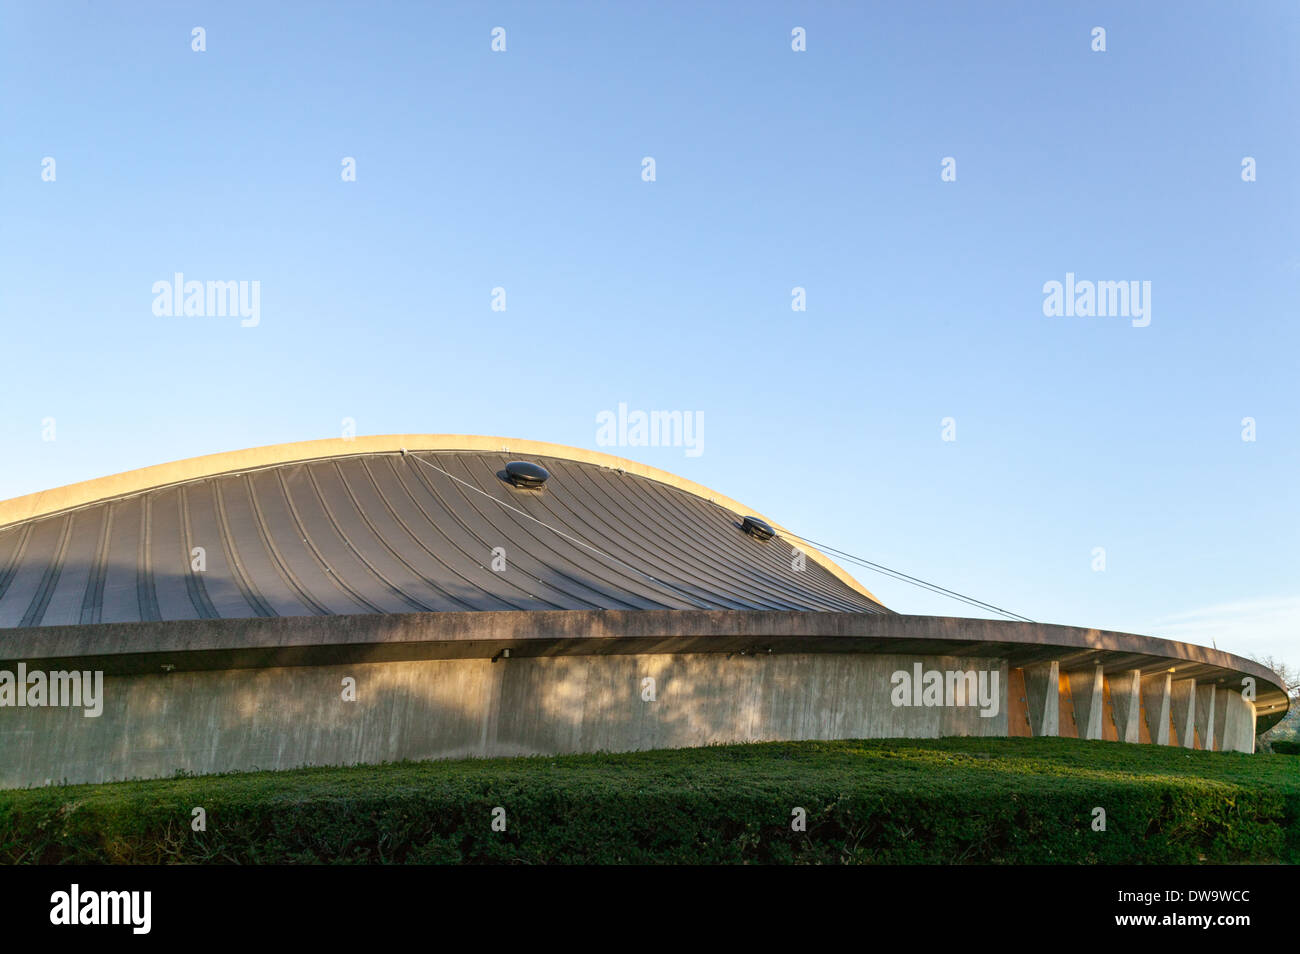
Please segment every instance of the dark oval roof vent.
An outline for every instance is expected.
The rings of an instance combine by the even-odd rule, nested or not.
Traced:
[[[743,518],[742,529],[746,532],[760,540],[768,540],[775,536],[775,531],[771,525],[756,517],[751,516],[747,516]]]
[[[540,488],[549,478],[549,472],[537,464],[524,461],[513,461],[506,464],[505,472],[506,479],[513,485],[520,488],[533,489]]]

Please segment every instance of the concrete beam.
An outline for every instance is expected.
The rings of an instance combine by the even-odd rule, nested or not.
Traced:
[[[1230,751],[1229,741],[1225,731],[1227,727],[1227,715],[1230,704],[1229,696],[1231,690],[1226,690],[1216,685],[1214,692],[1215,700],[1214,727],[1214,735],[1217,751]]]
[[[1215,686],[1210,684],[1196,686],[1196,694],[1197,700],[1195,714],[1195,723],[1201,746],[1205,750],[1213,750],[1216,737],[1215,729],[1216,721],[1216,695]]]
[[[1059,662],[1052,662],[1028,665],[1023,668],[1026,692],[1026,699],[1031,730],[1034,737],[1059,737]]]
[[[1074,716],[1078,731],[1078,738],[1100,741],[1103,737],[1104,700],[1104,670],[1099,664],[1090,670],[1075,670],[1066,672],[1074,707]]]
[[[1174,726],[1174,734],[1173,744],[1186,748],[1194,748],[1195,732],[1195,720],[1197,696],[1195,679],[1178,679],[1172,681],[1171,692],[1171,703]]]
[[[1140,741],[1141,685],[1141,670],[1133,669],[1109,676],[1111,703],[1119,740],[1135,744]]]
[[[1257,713],[1254,704],[1246,703],[1247,708],[1242,715],[1242,720],[1239,726],[1239,735],[1240,751],[1250,754],[1254,754],[1257,735]]]
[[[1229,751],[1253,753],[1255,745],[1255,712],[1253,703],[1244,698],[1240,691],[1235,688],[1219,689],[1216,703],[1224,712],[1222,739],[1220,743],[1221,751]]]
[[[1142,698],[1146,717],[1146,722],[1151,741],[1155,744],[1166,745],[1170,744],[1170,718],[1171,674],[1166,671],[1143,676],[1141,683]]]

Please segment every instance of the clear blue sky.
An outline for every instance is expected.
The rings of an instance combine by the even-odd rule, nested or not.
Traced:
[[[1188,638],[1300,664],[1300,308],[1300,4],[1089,4],[114,4],[9,2],[0,8],[0,302],[5,342],[0,394],[0,498],[182,457],[339,434],[345,416],[363,433],[496,433],[595,448],[597,413],[618,407],[702,412],[705,453],[689,458],[682,448],[610,448],[716,488],[806,534],[1042,620]],[[180,271],[189,279],[260,281],[261,321],[154,316],[152,285]],[[1043,317],[1044,282],[1077,278],[1152,282],[1151,321]],[[862,571],[856,575],[896,610],[967,616],[966,608]],[[807,288],[807,312],[791,311],[792,287]],[[957,182],[939,180],[944,156],[957,159]],[[356,157],[357,182],[341,181],[342,157]],[[1092,27],[1106,28],[1106,53],[1091,51]],[[1242,157],[1255,157],[1258,181],[1242,182]],[[791,51],[793,27],[807,29],[807,52]],[[489,49],[494,26],[506,28],[506,52]],[[507,290],[507,312],[490,309],[495,286]],[[642,181],[643,156],[655,157],[657,181]],[[194,26],[206,29],[206,52],[190,49]],[[1257,441],[1241,440],[1243,417],[1256,419]],[[56,159],[56,181],[41,181],[43,157]],[[942,418],[956,419],[956,441],[941,440]],[[1106,571],[1093,571],[1093,547],[1106,548]]]

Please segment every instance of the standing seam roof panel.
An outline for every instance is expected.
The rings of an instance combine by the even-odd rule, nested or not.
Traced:
[[[75,625],[80,622],[82,605],[92,574],[100,538],[99,525],[103,518],[103,513],[89,511],[69,515],[70,521],[76,526],[63,558],[63,564],[59,579],[44,610],[35,625]]]
[[[17,522],[0,530],[0,628],[137,621],[467,610],[628,609],[812,610],[881,613],[890,612],[810,558],[803,572],[789,567],[794,544],[782,539],[761,542],[742,532],[739,514],[676,486],[592,462],[536,455],[553,476],[541,490],[519,490],[499,478],[509,453],[446,450],[407,459],[392,451],[276,463],[146,489]],[[487,567],[497,546],[506,548],[507,570],[497,573]],[[198,547],[203,551],[204,566],[191,566]]]
[[[436,507],[432,513],[422,506],[400,471],[397,463],[388,457],[376,462],[377,466],[400,490],[401,496],[396,498],[396,505],[404,508],[407,513],[414,509],[413,518],[418,520],[417,526],[408,528],[419,541],[418,529],[426,526],[446,542],[447,561],[477,592],[491,595],[509,602],[512,608],[529,610],[565,608],[562,604],[538,595],[542,587],[534,582],[526,588],[487,569],[479,559],[471,556],[466,546],[472,547],[475,552],[481,552],[482,543],[473,540],[461,523],[454,519],[435,499]],[[394,494],[385,494],[390,503],[394,502]],[[373,477],[374,471],[370,469],[370,461],[365,462]],[[441,523],[434,517],[444,517]]]
[[[695,564],[693,571],[697,577],[714,580],[746,608],[793,610],[808,608],[808,594],[804,593],[802,600],[789,598],[783,581],[776,587],[765,590],[754,582],[752,574],[747,575],[729,561],[723,549],[715,544],[716,538],[706,533],[693,533],[695,522],[675,494],[666,495],[663,501],[657,500],[659,488],[637,488],[636,492],[625,485],[625,476],[612,472],[586,475],[593,489],[593,500],[600,507],[599,493],[609,502],[608,513],[619,513],[613,495],[618,494],[636,509],[622,509],[636,520],[645,538],[659,543],[650,552],[678,553]],[[657,506],[664,519],[639,522],[640,507],[633,499],[645,501],[647,506]],[[715,552],[719,558],[711,562],[700,555]],[[575,482],[584,479],[580,474],[571,474]],[[822,604],[815,608],[830,608]]]
[[[779,537],[769,541],[760,541],[745,533],[741,527],[741,519],[731,512],[709,501],[682,494],[684,507],[699,512],[701,527],[719,529],[713,536],[739,534],[747,553],[753,553],[754,566],[769,566],[773,575],[758,575],[758,579],[769,584],[792,585],[789,558],[794,545]],[[802,585],[828,595],[833,604],[847,611],[868,611],[885,612],[884,608],[861,595],[847,589],[814,560],[808,560],[806,569],[800,572]],[[787,547],[782,558],[777,556],[779,546]],[[656,493],[671,492],[671,488],[655,488]],[[778,547],[768,546],[774,542]],[[805,552],[811,548],[804,547]]]
[[[439,480],[446,485],[445,491],[439,490],[429,470],[413,462],[408,465],[415,480],[449,512],[461,521],[479,544],[484,560],[490,560],[492,549],[507,542],[512,542],[507,549],[507,566],[526,573],[529,578],[557,593],[563,609],[611,608],[644,609],[650,603],[631,594],[619,600],[613,589],[601,586],[604,581],[594,575],[586,584],[562,568],[565,564],[563,560],[548,561],[534,554],[533,549],[549,549],[520,525],[511,533],[503,532],[479,507],[480,495],[470,493],[450,478],[438,473]],[[459,501],[461,507],[453,506],[452,501]]]
[[[795,581],[788,559],[782,560],[776,556],[782,540],[759,541],[741,530],[741,517],[712,503],[663,486],[652,486],[645,491],[648,498],[677,503],[683,516],[682,523],[696,540],[696,546],[716,555],[717,565],[738,574],[747,574],[755,586],[785,593],[801,593],[804,604],[811,599],[827,610],[857,612],[883,609],[840,584],[834,597],[815,584],[830,577],[820,565],[811,560]],[[775,572],[763,573],[764,566],[771,567]]]
[[[315,476],[316,464],[307,464],[301,470],[301,476],[307,486],[301,489],[302,513],[318,513],[329,529],[328,534],[323,531],[316,537],[320,559],[337,566],[351,565],[357,569],[355,578],[370,580],[377,586],[375,599],[367,599],[359,586],[355,588],[346,581],[353,575],[342,569],[337,575],[337,582],[346,588],[353,598],[371,607],[373,612],[431,612],[433,607],[416,599],[399,588],[369,560],[344,529]],[[313,522],[309,516],[302,519]]]
[[[627,564],[622,572],[633,571],[631,579],[640,580],[667,599],[675,602],[685,601],[685,606],[726,609],[742,608],[742,604],[706,586],[678,568],[670,568],[667,560],[649,560],[643,558],[642,551],[628,546],[601,516],[581,487],[562,479],[549,486],[543,494],[521,491],[516,494],[519,506],[547,524],[567,528],[565,532],[592,545]],[[558,474],[562,471],[555,461],[543,459],[544,463]]]
[[[0,605],[0,627],[18,627],[27,615],[32,603],[38,596],[41,584],[48,572],[66,523],[69,517],[65,515],[42,521],[32,528],[32,533],[23,554],[21,563],[16,567]]]
[[[576,519],[581,520],[603,548],[614,551],[616,555],[652,574],[690,592],[701,591],[706,605],[713,603],[724,609],[769,608],[788,608],[786,603],[743,595],[712,572],[708,565],[692,559],[687,551],[675,551],[674,547],[652,547],[645,544],[656,536],[642,525],[635,528],[642,541],[638,549],[625,535],[616,529],[617,515],[604,507],[595,488],[564,467],[562,462],[549,461],[560,477],[554,496],[559,504],[568,506],[566,499],[571,499]],[[599,472],[590,475],[592,484],[612,477],[612,473]],[[713,585],[706,588],[705,581],[711,581]]]
[[[494,503],[450,480],[467,504],[504,538],[525,539],[528,545],[525,552],[542,567],[572,565],[575,571],[560,574],[572,585],[583,586],[577,576],[584,571],[592,582],[584,586],[599,602],[598,607],[610,609],[625,608],[644,609],[669,605],[682,609],[693,604],[679,594],[627,569],[614,561],[579,546],[538,524],[522,518],[501,503],[521,509],[517,501],[504,499],[489,492],[498,503]],[[459,460],[452,465],[461,471],[456,476],[480,487],[485,485],[486,479],[477,479]],[[496,466],[489,466],[487,479],[495,480],[501,487],[495,489],[498,494],[511,492],[506,485],[495,478]],[[562,531],[578,540],[584,538],[571,527],[559,527]],[[545,560],[539,553],[549,553],[557,559]],[[519,495],[534,494],[534,491],[517,491]],[[503,458],[499,462],[503,467],[507,460]],[[504,525],[512,530],[501,530]]]
[[[433,609],[456,609],[463,610],[512,608],[511,604],[486,595],[479,606],[466,596],[456,595],[467,587],[467,581],[452,570],[444,560],[430,553],[398,519],[367,475],[362,481],[374,496],[375,506],[367,508],[359,495],[368,492],[363,488],[353,487],[342,468],[342,461],[332,461],[333,467],[324,467],[317,477],[328,486],[336,478],[340,493],[332,494],[338,502],[335,513],[342,525],[354,527],[349,535],[351,539],[368,541],[364,550],[376,564],[388,556],[394,562],[389,573],[395,580],[408,579],[403,587],[404,592],[412,592]],[[391,530],[384,533],[385,524]],[[360,525],[352,523],[354,518]]]

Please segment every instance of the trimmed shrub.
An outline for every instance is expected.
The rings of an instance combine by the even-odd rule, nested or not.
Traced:
[[[755,744],[626,754],[431,762],[241,774],[0,792],[0,861],[10,863],[594,863],[1161,864],[1300,861],[1300,766],[1288,758],[1061,739],[952,739]],[[205,808],[207,831],[191,831],[191,811]],[[505,831],[492,829],[493,810],[504,808]],[[803,809],[807,829],[794,828],[794,809]],[[1098,808],[1105,811],[1105,831],[1093,830]]]

